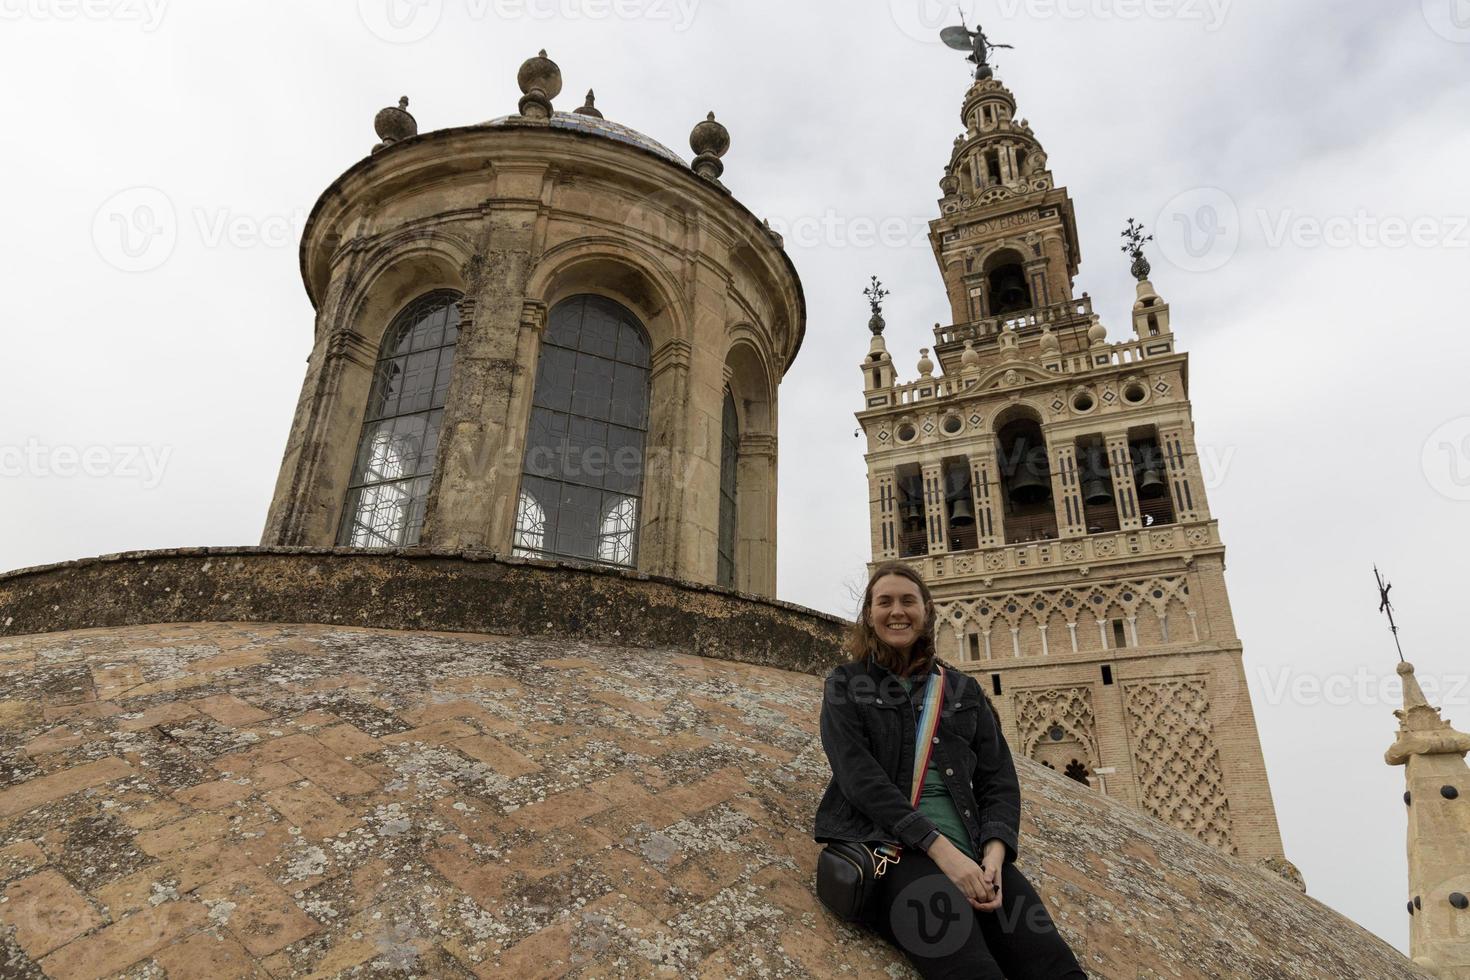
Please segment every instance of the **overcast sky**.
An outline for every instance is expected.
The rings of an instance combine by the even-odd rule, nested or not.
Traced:
[[[7,107],[0,127],[4,383],[0,388],[0,569],[129,549],[257,543],[310,349],[313,314],[298,277],[297,238],[318,193],[373,145],[372,115],[407,93],[422,132],[515,112],[517,65],[543,46],[563,68],[566,110],[592,85],[604,112],[687,155],[688,130],[712,108],[733,134],[724,181],[752,210],[783,230],[809,300],[805,345],[780,389],[780,597],[851,616],[845,582],[869,559],[865,468],[854,432],[868,312],[861,291],[871,273],[889,285],[887,342],[905,381],[949,309],[924,233],[958,121],[969,66],[935,39],[955,5],[898,0],[854,4],[708,0],[370,0],[324,3],[109,0],[0,0],[0,62]],[[1091,292],[1114,340],[1128,335],[1132,285],[1117,234],[1130,216],[1156,229],[1153,282],[1171,305],[1177,341],[1191,356],[1191,395],[1212,506],[1229,549],[1228,581],[1287,852],[1316,896],[1402,948],[1407,940],[1402,772],[1381,762],[1395,730],[1394,648],[1376,608],[1372,563],[1391,576],[1406,649],[1461,729],[1470,728],[1463,613],[1470,546],[1470,406],[1467,394],[1470,233],[1470,9],[1465,0],[1329,3],[1319,0],[964,0],[962,7],[1000,43],[999,69],[1076,203],[1083,262],[1077,288]],[[130,252],[120,220],[163,232]]]

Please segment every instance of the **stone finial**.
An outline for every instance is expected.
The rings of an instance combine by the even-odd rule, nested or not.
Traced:
[[[593,90],[589,89],[586,96],[584,105],[574,110],[575,114],[585,115],[597,118],[604,118],[603,113],[595,107],[595,94]]]
[[[940,181],[940,188],[945,197],[952,196],[958,192],[960,185],[960,177],[952,171],[947,171]]]
[[[720,159],[728,150],[730,145],[729,131],[721,124],[715,120],[715,115],[711,110],[705,120],[700,122],[691,130],[690,145],[696,155],[691,168],[700,176],[716,182],[723,172],[724,166]]]
[[[1050,324],[1044,324],[1040,342],[1040,350],[1044,358],[1054,357],[1060,353],[1060,345],[1058,339],[1052,330]]]
[[[526,60],[518,70],[517,81],[523,95],[518,105],[518,111],[523,117],[540,120],[549,120],[552,112],[552,101],[562,90],[562,78],[559,66],[548,58],[543,48],[536,56]]]
[[[372,147],[372,152],[376,153],[397,142],[417,135],[417,124],[415,118],[407,110],[409,100],[407,96],[403,96],[396,107],[384,107],[374,116],[374,128],[381,141]]]
[[[922,378],[931,378],[935,366],[933,361],[929,357],[929,348],[921,348],[921,357],[917,366],[919,372]]]
[[[784,248],[784,237],[771,226],[769,219],[763,219],[763,226],[764,231],[777,248]]]
[[[961,358],[962,371],[967,371],[977,370],[980,365],[980,357],[978,352],[974,348],[974,344],[973,340],[966,340],[964,343],[964,348]]]
[[[1088,334],[1089,342],[1092,347],[1097,347],[1106,343],[1107,331],[1100,318],[1094,315],[1091,324],[1088,329]]]

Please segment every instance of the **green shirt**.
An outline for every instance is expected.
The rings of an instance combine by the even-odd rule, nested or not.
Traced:
[[[967,856],[978,861],[965,826],[955,803],[944,781],[938,762],[937,754],[932,752],[919,803],[919,810],[933,822],[942,834]],[[917,678],[901,677],[901,681],[911,694],[916,681],[923,680],[927,682],[927,678]],[[922,707],[922,701],[916,704],[916,714]]]

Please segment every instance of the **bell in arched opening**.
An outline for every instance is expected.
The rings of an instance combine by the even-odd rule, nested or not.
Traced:
[[[1023,268],[1018,264],[1007,264],[995,269],[990,275],[989,281],[992,315],[1000,316],[1029,309],[1034,305]]]
[[[1167,490],[1162,455],[1157,445],[1151,442],[1136,443],[1131,447],[1132,451],[1135,481],[1140,499],[1153,500],[1166,496]]]
[[[1040,439],[1025,431],[1017,434],[1006,449],[1005,458],[1008,465],[1006,473],[1006,486],[1009,499],[1017,505],[1030,505],[1044,503],[1051,498],[1051,484],[1045,449]]]
[[[1086,451],[1081,489],[1085,503],[1089,505],[1098,505],[1111,503],[1113,499],[1113,491],[1105,451],[1100,447],[1093,447]]]

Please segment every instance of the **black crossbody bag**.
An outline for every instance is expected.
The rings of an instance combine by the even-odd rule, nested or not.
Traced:
[[[874,913],[873,904],[878,892],[877,883],[889,866],[900,861],[902,848],[898,843],[830,841],[818,856],[816,875],[817,894],[822,903],[837,916],[848,922],[870,922]],[[920,797],[932,747],[932,737],[943,701],[944,668],[940,667],[937,677],[938,691],[933,690],[933,675],[918,722],[915,769],[910,801],[915,807]]]

